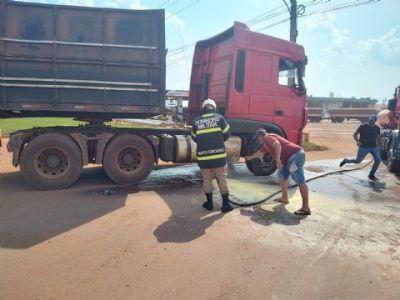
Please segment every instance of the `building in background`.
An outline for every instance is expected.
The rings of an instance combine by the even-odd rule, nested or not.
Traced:
[[[186,119],[189,99],[189,91],[183,90],[167,90],[166,95],[166,107],[177,115],[179,119],[184,120]]]
[[[335,97],[332,92],[329,97],[315,97],[311,95],[308,97],[307,104],[308,108],[322,108],[323,115],[324,114],[328,113],[334,109],[343,108],[375,108],[378,100],[369,98],[357,98],[353,97],[351,98]]]

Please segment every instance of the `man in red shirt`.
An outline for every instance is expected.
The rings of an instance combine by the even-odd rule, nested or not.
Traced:
[[[289,204],[288,193],[288,180],[290,175],[298,185],[299,187],[302,198],[302,208],[294,212],[298,215],[310,215],[311,213],[309,205],[308,192],[308,188],[305,182],[304,172],[305,154],[304,150],[299,146],[276,134],[269,133],[264,129],[257,130],[257,134],[261,147],[258,152],[259,153],[246,158],[248,160],[267,152],[275,159],[278,170],[279,180],[281,188],[282,194],[281,202],[285,204]]]

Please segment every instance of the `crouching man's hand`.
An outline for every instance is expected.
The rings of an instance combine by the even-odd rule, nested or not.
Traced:
[[[249,156],[247,156],[246,155],[245,160],[248,161],[258,158],[261,158],[263,155],[260,151],[258,151],[253,154]]]

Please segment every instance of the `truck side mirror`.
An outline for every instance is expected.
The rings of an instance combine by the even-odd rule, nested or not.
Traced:
[[[387,109],[391,111],[395,111],[396,109],[397,103],[397,99],[391,99],[388,101],[388,105]]]

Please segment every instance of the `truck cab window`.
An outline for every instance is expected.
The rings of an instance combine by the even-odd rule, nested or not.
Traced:
[[[235,88],[238,92],[242,93],[244,89],[245,67],[246,51],[244,50],[239,49],[237,53],[236,69],[235,76]]]
[[[281,58],[279,61],[279,84],[282,85],[296,88],[300,89],[304,89],[304,84],[302,78],[302,64],[301,62],[297,62],[289,59]]]

